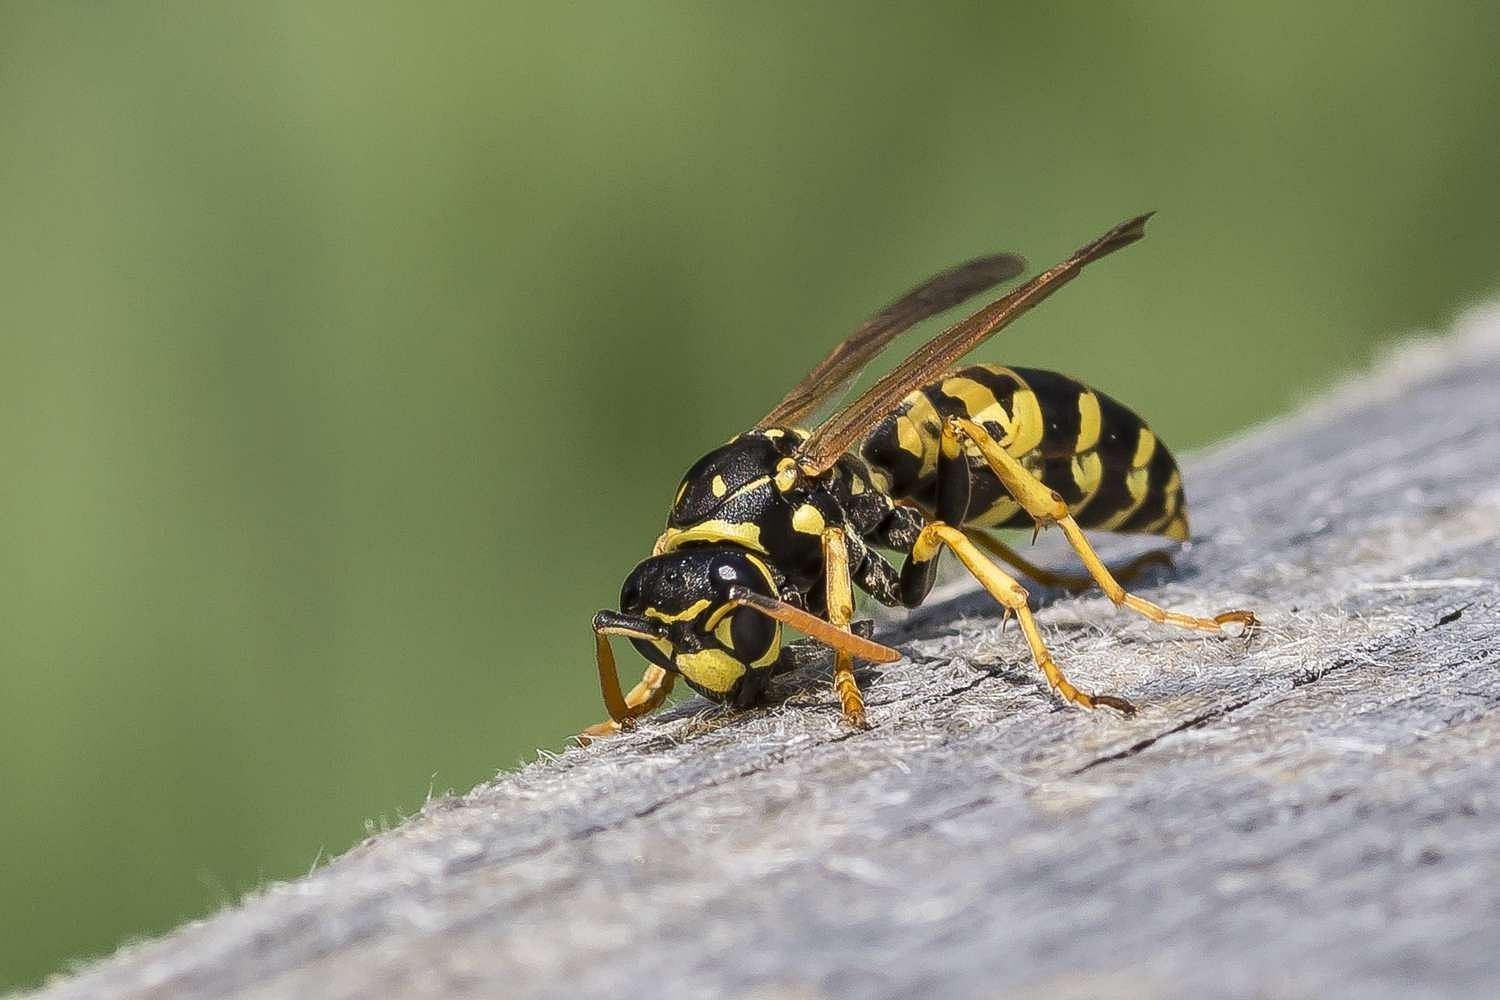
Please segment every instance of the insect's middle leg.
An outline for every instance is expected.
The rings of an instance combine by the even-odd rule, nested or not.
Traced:
[[[824,562],[826,607],[828,621],[842,631],[849,631],[854,609],[851,584],[850,561],[844,533],[841,528],[829,527],[822,534],[822,549]],[[835,647],[834,686],[840,699],[844,723],[855,728],[868,728],[862,696],[853,672],[853,656],[846,649]]]
[[[991,469],[1012,496],[1036,521],[1039,527],[1051,523],[1057,524],[1093,579],[1116,605],[1126,607],[1153,621],[1223,635],[1228,627],[1242,631],[1258,624],[1255,614],[1247,610],[1227,611],[1211,617],[1194,616],[1168,610],[1126,591],[1098,556],[1069,512],[1066,503],[996,442],[981,425],[955,416],[945,427],[943,436],[962,434],[977,446]]]

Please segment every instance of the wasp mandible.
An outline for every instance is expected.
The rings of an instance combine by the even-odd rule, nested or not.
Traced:
[[[948,548],[1021,628],[1032,657],[1054,692],[1071,705],[1133,713],[1130,701],[1076,688],[1052,658],[1030,611],[1026,588],[987,556],[987,551],[1036,578],[1036,569],[984,532],[990,528],[1057,525],[1095,583],[1116,603],[1155,621],[1216,634],[1243,632],[1258,623],[1251,611],[1235,610],[1204,617],[1169,611],[1128,591],[1094,551],[1082,528],[1189,538],[1180,473],[1169,450],[1134,412],[1102,393],[1058,373],[985,364],[953,368],[964,355],[1077,276],[1086,265],[1141,239],[1149,214],[1127,220],[924,344],[847,406],[810,432],[797,425],[846,386],[898,333],[1024,272],[1024,260],[1009,252],[979,258],[941,273],[883,309],[845,339],[752,428],[698,460],[683,478],[652,554],[628,574],[617,610],[601,611],[594,620],[597,666],[609,720],[585,731],[585,737],[610,733],[663,704],[678,676],[708,699],[746,708],[763,700],[771,677],[799,666],[805,646],[781,644],[786,625],[834,650],[834,684],[847,725],[865,727],[864,703],[852,669],[855,659],[886,664],[901,657],[853,619],[853,587],[887,606],[916,607],[931,591],[941,551]],[[626,695],[621,688],[608,637],[625,636],[650,663],[641,682]],[[903,554],[899,571],[877,549]]]

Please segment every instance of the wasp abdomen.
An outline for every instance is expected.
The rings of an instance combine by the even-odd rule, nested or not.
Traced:
[[[984,426],[1006,451],[1063,498],[1079,525],[1111,531],[1149,533],[1185,540],[1188,529],[1179,471],[1171,454],[1139,416],[1110,397],[1065,376],[1041,370],[982,364],[962,368],[912,393],[865,438],[860,451],[891,493],[933,510],[942,423],[950,416],[961,416]],[[970,445],[971,497],[966,525],[981,527],[1022,527],[1033,522],[1005,489],[975,448]]]

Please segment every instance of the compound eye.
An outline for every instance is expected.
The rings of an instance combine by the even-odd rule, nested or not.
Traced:
[[[633,638],[631,642],[641,656],[651,663],[669,670],[675,670],[671,655],[653,643]]]
[[[731,615],[730,632],[736,658],[745,663],[752,663],[762,658],[778,640],[779,623],[750,609],[742,609]]]
[[[622,611],[639,612],[643,606],[641,602],[641,589],[638,583],[633,579],[628,579],[623,586],[620,599],[620,606]]]
[[[754,567],[745,556],[738,554],[724,554],[716,558],[709,572],[714,584],[719,593],[724,594],[733,586],[743,586],[762,592],[767,590],[766,580]]]

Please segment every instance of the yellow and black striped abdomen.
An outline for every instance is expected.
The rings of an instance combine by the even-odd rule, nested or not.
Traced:
[[[963,416],[981,425],[1014,457],[1064,499],[1080,526],[1112,531],[1148,533],[1186,540],[1188,527],[1178,468],[1170,452],[1136,414],[1108,396],[1067,377],[1052,372],[983,364],[963,368],[913,393],[863,441],[861,452],[892,496],[910,499],[930,511],[933,507],[941,425],[951,415]],[[981,527],[1021,527],[1033,523],[970,446],[971,498],[967,525]]]

